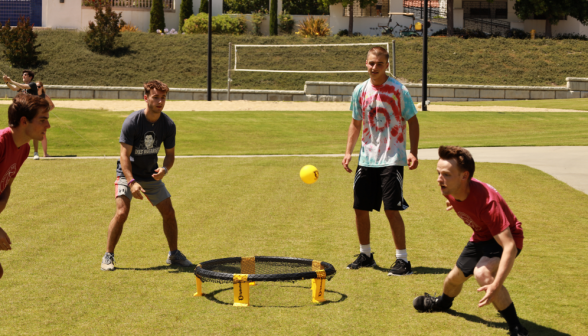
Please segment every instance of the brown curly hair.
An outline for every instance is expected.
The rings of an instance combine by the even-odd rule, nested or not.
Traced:
[[[468,171],[470,180],[473,176],[475,171],[475,163],[473,158],[471,154],[467,149],[457,146],[440,146],[438,152],[440,159],[447,160],[454,159],[457,163],[458,167],[461,172]]]

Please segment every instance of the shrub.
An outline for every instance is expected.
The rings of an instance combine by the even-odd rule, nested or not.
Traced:
[[[288,13],[284,11],[283,13],[279,15],[279,21],[278,26],[280,31],[286,34],[292,34],[292,33],[294,26],[294,21],[291,15]]]
[[[225,12],[237,13],[246,14],[253,13],[259,10],[266,10],[270,8],[268,8],[269,0],[224,0],[224,8]]]
[[[140,30],[135,26],[133,26],[129,24],[125,24],[120,27],[120,32],[139,32]]]
[[[519,29],[512,28],[506,32],[505,37],[509,38],[520,39],[526,39],[532,37],[529,35],[531,34]]]
[[[95,17],[95,22],[89,22],[89,28],[84,39],[90,50],[98,53],[105,54],[113,52],[116,38],[121,36],[120,33],[121,26],[125,26],[127,24],[121,19],[122,13],[113,12],[109,3],[94,2],[94,8],[96,12]]]
[[[557,34],[554,39],[556,40],[573,39],[577,40],[588,41],[588,37],[586,35],[582,35],[578,33],[568,33],[560,34],[562,33],[558,34]]]
[[[265,17],[265,14],[263,10],[262,10],[252,13],[251,18],[253,25],[254,30],[253,34],[259,36],[261,35],[261,25]]]
[[[3,52],[7,59],[13,66],[23,68],[35,66],[38,60],[37,58],[38,54],[35,43],[37,35],[33,30],[30,23],[30,19],[23,16],[19,20],[16,27],[11,29],[10,20],[7,20],[4,27],[0,31],[0,41],[5,47]]]
[[[191,0],[182,0],[180,5],[179,26],[179,31],[183,33],[183,27],[185,20],[192,16],[194,14],[193,11],[193,1]]]
[[[299,30],[295,33],[304,37],[309,37],[330,36],[330,29],[324,18],[320,18],[316,19],[313,16],[309,16],[308,18],[298,24]]]
[[[199,14],[202,13],[208,13],[208,0],[202,0],[200,6],[199,10]]]
[[[231,34],[236,35],[243,34],[245,30],[246,24],[244,16],[240,15],[236,17],[231,15],[212,16],[212,32],[216,34]],[[184,32],[188,34],[203,34],[208,32],[208,14],[204,13],[200,13],[197,15],[193,15],[184,22]]]
[[[336,35],[336,36],[341,37],[348,37],[349,35],[348,30],[346,29],[342,29],[344,30],[340,30]],[[357,37],[364,36],[359,32],[354,32],[353,35],[353,37]]]
[[[152,5],[150,12],[150,25],[149,32],[152,33],[156,32],[158,30],[165,30],[165,21],[163,7],[163,0],[153,0]]]

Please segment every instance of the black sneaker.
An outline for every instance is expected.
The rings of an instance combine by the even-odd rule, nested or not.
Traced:
[[[373,253],[371,253],[369,257],[365,254],[361,253],[357,255],[354,255],[358,258],[352,263],[347,266],[347,269],[358,269],[364,267],[371,267],[376,266],[376,263],[373,257]]]
[[[410,262],[407,262],[401,259],[397,259],[395,263],[392,265],[390,270],[388,274],[389,276],[393,275],[397,276],[408,275],[412,274],[412,270]]]
[[[524,328],[521,324],[513,329],[510,330],[510,335],[513,336],[528,336],[528,332],[526,328]]]
[[[441,297],[430,296],[428,293],[425,293],[424,296],[419,296],[414,299],[413,304],[414,308],[420,312],[433,312],[446,311],[451,307],[442,308],[440,303]]]

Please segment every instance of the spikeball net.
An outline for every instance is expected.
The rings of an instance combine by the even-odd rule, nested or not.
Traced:
[[[233,283],[234,299],[234,306],[249,306],[249,287],[257,282],[293,282],[305,280],[311,280],[312,294],[313,303],[324,303],[325,282],[332,279],[336,273],[334,266],[326,262],[309,259],[282,257],[275,257],[255,256],[253,257],[235,257],[211,260],[198,264],[194,272],[196,277],[197,291],[193,296],[203,296],[202,282],[227,283]]]

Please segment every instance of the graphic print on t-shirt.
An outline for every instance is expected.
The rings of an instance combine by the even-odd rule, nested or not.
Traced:
[[[13,164],[12,164],[6,173],[3,177],[0,183],[0,191],[3,191],[6,187],[8,183],[11,179],[13,177],[16,175],[16,163],[15,163]]]
[[[474,231],[478,231],[481,230],[481,227],[466,214],[463,212],[457,212],[458,217],[462,219],[466,225],[470,226]]]
[[[149,131],[144,134],[143,139],[140,144],[138,148],[135,148],[134,154],[137,155],[145,155],[156,154],[158,153],[160,148],[159,146],[155,147],[153,146],[157,144],[157,137],[154,131]]]

